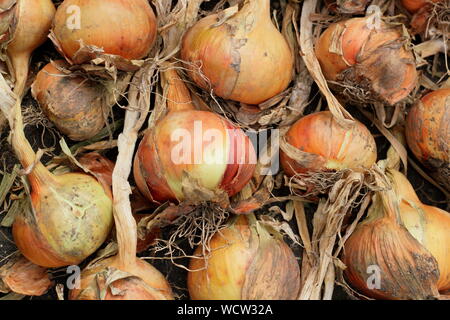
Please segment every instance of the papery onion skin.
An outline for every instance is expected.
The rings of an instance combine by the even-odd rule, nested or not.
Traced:
[[[300,119],[289,129],[285,136],[286,142],[295,148],[311,155],[300,161],[297,161],[289,157],[286,152],[281,151],[280,156],[281,165],[288,176],[293,176],[299,173],[303,173],[317,171],[369,168],[374,164],[377,158],[377,149],[375,141],[369,130],[360,121],[355,121],[355,125],[350,129],[340,126],[329,110],[308,115]]]
[[[135,263],[130,263],[128,268],[122,266],[117,255],[100,261],[82,271],[79,288],[70,291],[69,296],[70,300],[169,300],[174,300],[171,288],[164,276],[158,270],[148,263],[137,258]],[[111,269],[129,273],[132,277],[127,278],[114,281],[111,285],[116,289],[121,291],[120,294],[113,294],[110,288],[100,288],[105,290],[105,297],[100,296],[99,284],[98,277]]]
[[[104,103],[103,97],[106,89],[101,85],[85,78],[80,76],[75,76],[67,75],[56,67],[68,68],[68,64],[62,60],[58,60],[51,63],[47,64],[38,74],[32,88],[33,97],[37,100],[44,113],[55,125],[60,132],[68,136],[71,140],[78,141],[82,141],[87,140],[93,137],[101,131],[105,125],[105,115],[108,111]]]
[[[191,258],[188,276],[188,286],[190,298],[194,300],[294,300],[298,298],[300,283],[300,271],[297,260],[288,245],[281,239],[271,236],[263,226],[257,226],[246,216],[240,215],[231,224],[214,235],[209,245],[211,250],[205,260],[202,245],[197,248],[194,255],[201,258]]]
[[[47,176],[46,181],[38,184],[32,182],[32,190],[31,197],[33,212],[26,212],[16,217],[13,226],[14,241],[22,254],[31,261],[40,266],[52,268],[79,264],[101,246],[109,234],[113,224],[112,209],[112,200],[102,186],[92,177],[85,174],[70,173],[59,176]]]
[[[59,46],[63,54],[71,63],[80,64],[88,62],[90,57],[76,54],[80,47],[80,39],[86,45],[92,45],[102,49],[105,53],[119,56],[128,60],[138,60],[147,56],[155,43],[157,30],[156,18],[152,9],[147,0],[66,0],[58,7],[53,24],[53,31]],[[73,10],[74,6],[80,8],[80,28],[69,28],[66,22],[78,13]]]
[[[450,217],[450,213],[436,207],[423,204],[419,199],[408,179],[402,173],[390,169],[389,174],[400,200],[400,213],[403,223],[410,233],[435,257],[438,263],[440,276],[437,286],[440,292],[444,292],[450,289]]]
[[[347,280],[357,291],[370,298],[387,300],[422,299],[436,299],[439,295],[437,288],[439,273],[437,261],[427,249],[421,245],[397,219],[393,207],[385,204],[380,203],[380,193],[376,197],[372,206],[369,210],[368,217],[361,223],[357,227],[345,244],[342,260],[346,266],[344,273]]]
[[[424,96],[421,100],[414,104],[408,113],[405,130],[407,142],[410,149],[417,159],[423,163],[428,168],[432,170],[432,174],[450,191],[450,89],[438,89]]]
[[[337,90],[341,91],[352,100],[362,103],[370,101],[381,102],[388,105],[393,105],[405,99],[417,85],[417,74],[414,56],[412,52],[405,48],[405,40],[399,28],[391,26],[380,20],[380,30],[375,29],[375,23],[367,18],[354,18],[331,24],[322,34],[316,44],[315,51],[325,77],[327,80],[339,83],[332,86]]]
[[[202,19],[187,31],[182,41],[181,58],[185,61],[191,78],[201,87],[206,90],[213,89],[214,93],[220,97],[249,104],[259,104],[275,96],[285,90],[291,81],[293,74],[293,55],[286,40],[280,32],[276,29],[271,20],[269,0],[250,0],[245,2],[239,12],[218,26],[216,25],[220,19],[220,14],[211,15]]]

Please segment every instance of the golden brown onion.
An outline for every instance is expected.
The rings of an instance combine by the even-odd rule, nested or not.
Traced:
[[[450,191],[450,89],[438,89],[424,96],[421,100],[414,104],[407,116],[406,129],[406,135],[408,146],[418,160],[422,162],[427,168],[432,170],[432,173],[436,178],[440,182]]]
[[[400,203],[400,213],[403,223],[408,230],[436,259],[438,263],[440,276],[437,286],[440,292],[444,292],[450,289],[450,217],[450,213],[433,206],[429,206],[422,203],[417,196],[412,186],[406,177],[401,173],[394,170],[389,170],[388,175],[392,181]]]
[[[6,50],[8,59],[7,61],[9,69],[15,80],[14,92],[21,98],[24,94],[29,68],[29,62],[32,52],[43,43],[47,38],[55,12],[55,6],[51,0],[0,0],[0,7],[1,11],[0,16],[0,42]]]
[[[351,285],[361,293],[371,298],[378,299],[398,300],[411,299],[434,299],[439,296],[437,285],[439,277],[438,263],[431,253],[417,241],[401,223],[397,196],[393,190],[378,192],[374,198],[366,219],[360,223],[345,244],[342,260],[346,266],[344,273]]]
[[[300,271],[298,263],[292,251],[279,234],[256,221],[255,215],[241,215],[234,218],[227,227],[219,231],[213,236],[206,252],[207,256],[203,255],[204,248],[200,245],[195,252],[195,258],[191,258],[188,277],[188,288],[191,299],[196,300],[294,300],[298,298],[300,286]]]
[[[304,173],[308,172],[364,168],[369,168],[375,163],[377,156],[377,150],[375,141],[369,130],[361,123],[356,121],[354,126],[349,129],[342,127],[334,118],[330,111],[325,111],[308,115],[300,119],[289,129],[285,136],[286,142],[295,149],[291,152],[295,153],[297,151],[303,153],[297,158],[293,158],[289,156],[286,149],[281,152],[280,157],[281,163],[286,175],[293,176],[297,173]]]
[[[361,103],[368,102],[381,102],[388,105],[393,105],[405,99],[415,87],[417,82],[417,74],[414,56],[411,50],[407,49],[401,28],[389,25],[381,20],[378,28],[370,16],[362,18],[354,18],[331,24],[322,34],[316,44],[316,54],[322,68],[325,78],[333,84],[334,88],[353,100]]]
[[[85,45],[94,46],[102,49],[104,53],[121,57],[127,60],[135,60],[144,58],[148,55],[156,39],[157,27],[156,18],[148,0],[66,0],[58,7],[53,24],[53,34],[58,48],[68,61],[74,64],[81,64],[89,61],[94,57],[79,51],[81,42]]]
[[[183,38],[181,54],[182,59],[187,62],[190,77],[201,87],[206,90],[212,89],[215,94],[223,98],[250,104],[259,104],[271,98],[285,90],[291,81],[293,73],[293,56],[287,42],[271,21],[270,6],[270,0],[246,0],[237,13],[232,15],[234,8],[227,9],[223,12],[205,17],[188,30]],[[222,21],[224,16],[228,16],[226,20]]]

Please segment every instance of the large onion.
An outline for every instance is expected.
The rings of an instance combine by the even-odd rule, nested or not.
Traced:
[[[54,39],[57,43],[57,47],[70,63],[81,64],[89,61],[94,57],[80,51],[81,45],[92,46],[102,49],[104,53],[121,57],[127,60],[134,60],[141,59],[147,56],[153,46],[156,39],[156,18],[148,0],[65,0],[58,8],[54,19],[53,28]]]
[[[294,124],[284,136],[289,148],[283,147],[280,156],[282,167],[287,175],[292,176],[298,173],[364,168],[369,168],[375,163],[377,156],[377,150],[375,141],[369,130],[361,123],[356,120],[354,125],[349,129],[343,127],[337,122],[329,111],[325,111],[316,113],[303,117]]]
[[[388,174],[392,181],[400,203],[400,213],[402,222],[408,230],[436,259],[438,263],[440,276],[437,286],[442,293],[450,289],[450,227],[450,213],[433,206],[426,205],[421,202],[417,196],[412,186],[406,177],[398,171],[390,170]]]
[[[188,275],[188,288],[191,299],[198,300],[294,300],[298,297],[300,286],[300,271],[298,263],[291,249],[276,232],[258,222],[254,215],[245,216],[241,215],[233,218],[229,225],[215,234],[206,250],[201,246],[197,248],[189,266],[190,271]]]
[[[372,205],[365,220],[359,224],[345,244],[342,260],[347,267],[344,272],[347,279],[354,288],[370,298],[395,300],[412,299],[436,299],[439,295],[437,287],[439,276],[438,264],[435,258],[424,246],[418,242],[402,224],[399,210],[397,194],[392,190],[376,193]]]
[[[360,103],[379,102],[389,105],[393,105],[405,99],[415,87],[417,82],[417,74],[415,60],[412,51],[406,48],[405,39],[402,34],[402,29],[397,26],[391,26],[381,20],[378,27],[375,21],[368,17],[354,18],[331,24],[320,37],[316,45],[316,54],[325,77],[329,80],[335,89],[344,94],[349,98]]]
[[[175,201],[181,201],[187,199],[183,187],[188,175],[191,181],[196,180],[199,186],[212,191],[219,190],[226,191],[230,197],[240,191],[246,184],[252,176],[256,163],[256,155],[249,138],[229,121],[214,113],[195,109],[188,90],[177,74],[176,70],[168,68],[163,74],[165,86],[168,86],[167,101],[169,112],[158,122],[154,128],[149,128],[140,144],[134,160],[134,176],[140,191],[149,199],[156,202]]]
[[[233,14],[234,8],[230,8],[221,13],[208,16],[200,20],[186,32],[182,43],[181,58],[188,63],[189,75],[199,86],[207,90],[212,89],[215,94],[223,98],[250,104],[258,104],[273,97],[286,89],[292,79],[293,69],[293,56],[287,42],[271,21],[270,6],[270,0],[246,0],[238,12]],[[228,16],[226,20],[222,21],[223,16]]]

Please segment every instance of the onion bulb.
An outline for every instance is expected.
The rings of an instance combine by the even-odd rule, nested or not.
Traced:
[[[33,51],[43,43],[47,38],[55,12],[55,6],[51,0],[3,0],[0,3],[1,14],[0,12],[0,42],[6,50],[7,56],[7,63],[11,74],[14,78],[15,85],[14,91],[18,97],[24,96],[29,67],[29,62]]]
[[[329,9],[333,12],[337,12],[345,14],[360,14],[365,12],[367,6],[370,2],[370,0],[324,0],[327,5],[328,9]]]
[[[233,100],[249,104],[259,104],[277,95],[287,88],[293,76],[293,55],[286,40],[271,21],[270,6],[270,0],[246,0],[237,13],[233,11],[236,7],[229,8],[222,12],[208,16],[200,20],[186,32],[182,41],[181,57],[186,63],[190,76],[196,84],[206,90],[212,89],[216,95],[225,99]]]
[[[437,286],[440,292],[444,292],[450,289],[450,227],[450,213],[433,206],[429,206],[422,203],[417,196],[412,186],[406,177],[401,173],[391,169],[388,174],[392,181],[400,203],[400,213],[402,221],[405,226],[415,239],[421,243],[436,259],[438,263],[440,276]]]
[[[258,222],[253,214],[234,217],[227,227],[217,232],[211,240],[206,250],[201,245],[197,248],[190,262],[188,277],[188,288],[191,299],[196,300],[294,300],[298,298],[300,286],[300,271],[298,263],[291,249],[283,240],[281,235]]]
[[[418,11],[422,8],[430,4],[439,2],[443,2],[443,0],[401,0],[401,2],[404,8],[406,8],[410,13],[414,13]]]
[[[142,194],[150,200],[162,203],[168,201],[182,201],[187,199],[183,185],[187,175],[201,187],[212,191],[221,190],[232,196],[238,192],[245,186],[252,176],[256,165],[256,157],[254,149],[249,139],[242,130],[236,127],[229,121],[214,113],[194,109],[189,91],[174,69],[169,68],[162,74],[164,83],[167,88],[167,100],[168,112],[163,118],[159,120],[154,128],[149,128],[139,146],[134,161],[134,176],[138,187]]]
[[[45,267],[59,267],[79,264],[101,246],[109,234],[113,224],[111,192],[103,187],[94,177],[83,173],[70,173],[59,175],[52,174],[37,158],[23,131],[23,122],[21,110],[21,98],[14,101],[16,97],[8,88],[3,78],[1,78],[0,101],[0,108],[10,122],[12,130],[12,146],[20,163],[29,173],[27,177],[31,188],[30,197],[32,209],[21,213],[15,219],[12,230],[15,243],[22,254],[33,263]]]
[[[417,241],[401,223],[397,196],[393,190],[376,193],[366,219],[358,225],[345,244],[342,260],[347,267],[344,272],[346,278],[355,289],[370,298],[391,300],[420,299],[434,299],[439,296],[437,285],[439,277],[439,271],[437,261],[429,251]]]
[[[379,21],[379,29],[370,16],[362,18],[354,18],[331,24],[320,37],[316,45],[315,51],[325,77],[333,85],[336,90],[340,91],[350,99],[361,103],[374,102],[379,102],[389,105],[393,105],[405,99],[415,87],[417,82],[417,74],[414,56],[411,50],[407,49],[401,27],[389,25],[383,21]]]
[[[32,92],[33,96],[38,102],[44,113],[53,124],[58,128],[60,132],[68,136],[71,140],[78,141],[82,141],[87,140],[93,137],[101,131],[105,125],[106,121],[105,117],[109,110],[104,98],[106,93],[106,89],[103,85],[80,76],[67,75],[58,68],[67,68],[69,65],[62,60],[57,60],[46,65],[38,74],[35,81],[32,86]]]
[[[136,258],[134,262],[124,265],[118,255],[94,263],[87,267],[82,273],[79,287],[70,291],[69,300],[173,300],[172,291],[167,281],[161,273],[151,265],[146,262]]]
[[[127,60],[136,60],[144,58],[148,55],[156,40],[157,27],[156,18],[148,0],[64,0],[57,10],[53,24],[53,39],[58,49],[71,64],[80,64],[88,62],[94,57],[83,51],[81,45],[92,46],[102,49],[104,53],[117,56]]]
[[[450,89],[438,89],[426,95],[416,103],[412,107],[408,114],[406,124],[406,137],[409,148],[418,160],[422,162],[445,187],[450,190]]]
[[[280,156],[281,164],[285,172],[289,177],[299,173],[364,168],[370,168],[375,162],[377,158],[377,150],[375,141],[369,130],[361,123],[356,120],[354,126],[349,129],[343,127],[337,122],[329,111],[324,111],[311,114],[304,117],[297,121],[288,131],[285,136],[285,139],[290,148],[287,149],[283,147]]]

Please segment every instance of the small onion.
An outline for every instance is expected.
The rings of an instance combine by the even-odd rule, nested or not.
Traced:
[[[450,191],[450,89],[438,89],[426,95],[416,103],[412,107],[407,116],[406,129],[406,135],[408,146],[415,156],[420,161],[428,168],[432,170],[432,174]]]
[[[270,0],[246,0],[237,13],[233,12],[234,8],[230,8],[221,13],[211,15],[202,19],[187,31],[182,41],[181,58],[185,61],[191,78],[201,87],[206,90],[213,89],[214,93],[220,97],[249,104],[259,104],[275,96],[287,88],[292,78],[293,72],[293,56],[287,41],[274,25],[271,20],[270,7]],[[225,21],[221,21],[223,16],[229,16]]]
[[[106,92],[106,88],[100,84],[80,76],[67,75],[58,68],[65,68],[69,65],[62,60],[58,60],[46,65],[38,74],[35,81],[32,86],[32,92],[33,96],[38,102],[44,113],[54,125],[58,128],[60,132],[68,136],[71,140],[78,141],[82,141],[87,140],[93,137],[102,130],[105,125],[105,118],[108,111],[108,107],[105,103],[104,97]]]
[[[352,100],[362,103],[373,102],[379,102],[389,105],[393,105],[405,99],[415,87],[417,82],[417,74],[414,56],[411,50],[405,48],[405,40],[402,34],[402,29],[396,26],[391,26],[380,20],[379,30],[369,16],[364,18],[354,18],[331,24],[320,37],[316,45],[316,54],[322,68],[325,78],[330,81],[335,89],[340,91]]]
[[[356,120],[354,126],[349,129],[343,127],[337,122],[329,111],[323,111],[306,116],[297,121],[289,130],[284,137],[287,143],[293,150],[290,151],[283,148],[280,155],[281,164],[285,172],[288,176],[293,176],[298,173],[364,168],[370,168],[375,162],[377,158],[377,150],[375,141],[369,130],[361,123]]]
[[[157,24],[153,10],[147,0],[66,0],[58,7],[53,24],[53,32],[57,47],[70,63],[77,64],[86,63],[92,59],[91,55],[80,52],[81,42],[85,45],[94,46],[102,49],[107,54],[118,56],[127,60],[136,60],[144,58],[148,55],[156,40]]]
[[[279,234],[258,222],[254,215],[234,217],[227,227],[217,232],[211,240],[205,255],[203,246],[199,246],[194,253],[195,257],[191,258],[188,276],[188,288],[191,299],[196,300],[294,300],[298,298],[300,286],[300,271],[298,263],[292,251]]]
[[[186,199],[183,184],[186,173],[192,178],[197,180],[200,187],[213,191],[218,190],[225,191],[230,197],[242,189],[252,177],[256,163],[256,155],[250,140],[241,129],[234,126],[231,122],[212,112],[196,110],[191,100],[190,93],[173,68],[169,69],[162,74],[168,86],[167,102],[169,113],[159,120],[154,128],[149,128],[139,146],[134,161],[134,176],[138,187],[142,194],[150,200],[162,203],[166,201],[182,201]]]

